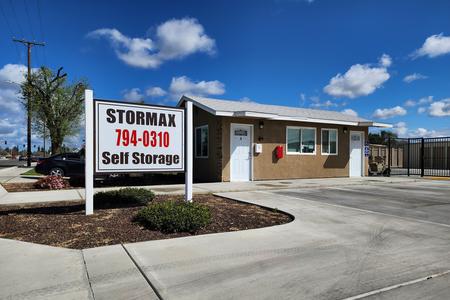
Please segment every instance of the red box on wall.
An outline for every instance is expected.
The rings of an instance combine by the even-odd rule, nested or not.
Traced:
[[[275,150],[276,158],[280,159],[283,158],[283,146],[279,145],[277,145]]]

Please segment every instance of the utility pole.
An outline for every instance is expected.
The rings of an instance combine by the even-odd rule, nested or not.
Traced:
[[[31,97],[29,94],[27,101],[27,167],[31,167]],[[13,42],[18,42],[23,44],[27,46],[28,60],[28,74],[27,79],[29,83],[31,79],[31,50],[32,46],[45,46],[45,43],[41,42],[29,41],[22,39],[14,39],[13,37]]]

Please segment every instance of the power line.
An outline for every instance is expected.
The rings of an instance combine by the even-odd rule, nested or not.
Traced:
[[[41,40],[45,40],[44,30],[43,27],[41,11],[41,4],[40,0],[36,0],[38,14],[39,22],[39,26],[40,30]],[[46,47],[43,47],[44,64],[47,65],[46,51]]]
[[[23,0],[23,3],[25,10],[27,18],[27,22],[29,29],[29,31],[34,42],[36,40],[32,24],[32,22],[29,11],[28,6],[26,0]],[[41,59],[40,58],[39,51],[36,51],[36,57],[37,65],[38,65],[42,64],[40,63]]]
[[[12,38],[13,37],[15,36],[11,26],[3,8],[0,1],[0,11],[1,11],[6,24]],[[21,58],[19,50],[17,44],[14,44],[16,52],[18,59],[19,63],[21,60]]]
[[[9,4],[10,3],[13,14],[14,17],[17,22],[17,25],[19,30],[19,34],[20,34],[23,39],[24,37],[24,32],[21,27],[19,18],[18,18],[16,13],[15,8],[12,1],[10,0],[9,0]]]
[[[27,21],[28,25],[30,28],[30,30],[33,40],[36,40],[35,37],[32,24],[31,25],[31,20],[29,12],[27,2],[26,4],[26,0],[23,0],[24,4],[27,17]]]

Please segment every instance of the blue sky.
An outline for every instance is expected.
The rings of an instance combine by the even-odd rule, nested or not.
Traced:
[[[87,78],[97,97],[104,98],[136,100],[142,99],[149,103],[174,105],[180,94],[189,93],[219,98],[312,108],[329,109],[357,114],[361,117],[394,124],[394,130],[402,136],[417,136],[450,135],[450,1],[327,1],[323,0],[219,1],[52,1],[41,0],[6,1],[0,2],[0,140],[7,139],[14,143],[22,143],[24,130],[23,111],[17,103],[14,85],[6,82],[18,81],[26,63],[25,46],[12,44],[11,35],[46,41],[46,47],[33,49],[33,68],[45,64],[55,69],[62,65],[72,79]],[[67,139],[67,143],[79,144],[79,138]]]

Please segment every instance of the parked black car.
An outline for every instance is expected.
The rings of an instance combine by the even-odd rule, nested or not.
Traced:
[[[84,176],[85,168],[85,162],[84,157],[81,156],[80,153],[65,153],[52,156],[39,161],[35,168],[36,172],[46,175],[52,175],[73,177],[78,176]]]

